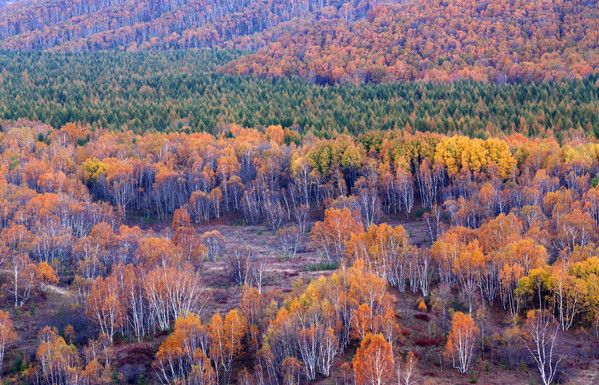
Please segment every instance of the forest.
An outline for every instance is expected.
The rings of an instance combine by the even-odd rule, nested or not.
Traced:
[[[599,16],[596,3],[589,1],[500,0],[496,1],[443,0],[421,1],[409,0],[397,2],[383,2],[374,6],[365,18],[354,21],[341,18],[324,18],[309,22],[299,19],[265,32],[257,37],[260,43],[263,39],[270,43],[258,44],[258,51],[229,64],[228,70],[235,73],[275,76],[296,75],[323,84],[350,82],[355,83],[384,83],[409,80],[450,81],[458,79],[469,79],[481,81],[530,80],[553,80],[563,78],[581,78],[597,71],[598,30],[597,21]]]
[[[70,122],[88,123],[92,128],[129,129],[139,133],[146,130],[224,133],[230,124],[261,128],[271,125],[280,125],[304,134],[311,133],[320,137],[331,137],[338,132],[360,134],[372,130],[403,129],[444,133],[457,133],[484,138],[490,135],[521,133],[526,136],[556,137],[560,140],[570,137],[599,137],[597,76],[593,75],[580,80],[563,80],[552,82],[485,83],[470,81],[447,83],[406,82],[382,85],[355,86],[350,84],[322,87],[294,78],[264,79],[222,74],[217,69],[244,53],[230,50],[173,50],[130,53],[45,53],[1,52],[0,60],[0,118],[13,120],[21,118],[43,122],[59,128]]]
[[[0,385],[521,385],[599,385],[599,9],[593,0],[0,0]]]
[[[348,385],[478,382],[498,384],[527,378],[534,383],[587,383],[597,371],[590,357],[596,357],[599,328],[599,144],[584,139],[560,144],[553,138],[529,138],[517,133],[483,139],[404,130],[370,131],[354,137],[343,133],[327,140],[274,125],[258,130],[230,124],[226,134],[114,131],[70,123],[58,129],[38,123],[4,121],[0,136],[0,214],[4,309],[0,314],[0,357],[8,383],[65,384],[127,383],[296,385],[325,378]]]
[[[598,68],[599,14],[596,2],[591,0],[505,0],[483,1],[455,0],[239,0],[161,0],[82,0],[74,2],[63,0],[23,0],[0,8],[0,48],[13,50],[92,51],[105,49],[127,51],[150,49],[199,48],[235,48],[253,52],[227,65],[227,72],[268,76],[298,76],[320,84],[349,83],[386,83],[402,80],[450,81],[460,79],[483,81],[580,79],[596,72]]]

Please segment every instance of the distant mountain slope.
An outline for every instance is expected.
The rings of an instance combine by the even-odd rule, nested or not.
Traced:
[[[6,8],[0,15],[0,48],[19,49],[45,49],[52,48],[68,50],[119,49],[146,48],[185,48],[224,45],[239,37],[267,30],[282,22],[295,18],[307,19],[333,17],[340,17],[351,20],[365,16],[367,12],[379,0],[45,0],[39,1],[27,0],[20,4]]]
[[[595,72],[599,67],[599,17],[596,1],[501,0],[485,1],[459,0],[409,0],[399,5],[380,5],[371,10],[367,18],[353,22],[341,20],[321,20],[315,23],[299,22],[282,30],[279,26],[257,37],[263,42],[255,42],[255,46],[266,45],[254,54],[241,58],[225,67],[228,72],[269,76],[294,75],[325,83],[350,82],[382,82],[419,79],[445,81],[460,78],[497,81],[514,80],[536,80],[579,77]]]
[[[214,47],[237,48],[254,52],[225,66],[223,70],[232,73],[265,76],[299,76],[318,83],[363,82],[390,82],[400,80],[427,80],[448,81],[460,78],[495,81],[520,80],[536,80],[583,77],[599,69],[599,15],[596,0],[248,0],[22,0],[18,3],[0,8],[0,49],[81,51],[111,49],[124,50]]]
[[[16,2],[16,0],[0,0],[0,8],[5,6],[8,5],[12,4]]]

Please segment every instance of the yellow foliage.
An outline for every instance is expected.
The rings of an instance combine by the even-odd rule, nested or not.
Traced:
[[[108,165],[105,163],[95,158],[91,158],[84,161],[82,168],[84,175],[84,179],[93,182],[97,181],[99,177],[106,174],[108,170]]]

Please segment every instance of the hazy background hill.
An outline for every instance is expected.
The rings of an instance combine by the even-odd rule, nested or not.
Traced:
[[[0,25],[0,37],[3,47],[19,49],[45,49],[52,48],[72,50],[154,48],[191,48],[232,44],[249,47],[241,37],[269,30],[281,23],[293,19],[306,20],[341,17],[349,21],[364,17],[372,6],[383,1],[371,0],[350,1],[336,0],[127,0],[56,0],[34,1],[30,0],[6,10],[4,20]]]
[[[226,71],[233,73],[274,76],[299,76],[319,83],[362,82],[387,82],[416,79],[446,81],[463,78],[486,81],[535,80],[583,77],[597,71],[598,65],[599,17],[595,1],[499,0],[493,1],[443,0],[416,1],[364,0],[242,0],[236,1],[214,0],[46,0],[42,1],[24,1],[0,9],[0,48],[15,50],[55,50],[78,51],[100,50],[177,49],[214,47],[243,49],[253,53],[224,66]]]
[[[16,2],[15,0],[0,0],[0,7],[4,7],[4,6],[12,4]]]

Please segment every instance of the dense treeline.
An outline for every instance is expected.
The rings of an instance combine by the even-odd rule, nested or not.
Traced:
[[[599,144],[585,140],[559,144],[552,138],[527,138],[521,135],[483,139],[418,132],[372,131],[356,138],[340,134],[331,139],[299,138],[294,131],[271,125],[262,132],[233,125],[219,138],[205,133],[137,133],[94,130],[72,123],[58,129],[14,123],[6,126],[0,135],[0,256],[8,274],[4,287],[16,310],[43,296],[48,285],[69,282],[77,304],[100,333],[98,339],[87,341],[81,352],[72,342],[74,330],[41,329],[34,364],[18,376],[39,384],[110,384],[114,349],[126,339],[141,341],[174,328],[156,352],[154,367],[162,383],[227,384],[233,378],[245,384],[298,384],[329,375],[341,354],[359,343],[351,368],[346,362],[337,369],[343,384],[391,384],[411,376],[416,357],[399,351],[402,331],[394,309],[395,296],[388,287],[421,294],[418,309],[434,308],[439,322],[427,328],[434,345],[446,340],[445,356],[461,374],[471,370],[478,345],[526,343],[546,385],[556,376],[558,337],[575,327],[599,334],[599,258]],[[292,251],[313,216],[319,219],[310,229],[310,241],[324,260],[343,266],[331,275],[296,285],[286,298],[262,289],[265,265],[243,248],[224,249],[222,236],[217,230],[200,234],[194,225],[226,215],[242,218],[245,223],[266,224],[286,251]],[[204,265],[223,261],[233,281],[243,287],[238,307],[222,315],[208,312]],[[432,247],[411,245],[405,228],[380,222],[383,216],[411,215],[417,207],[423,215]],[[489,308],[513,315],[513,327],[482,338],[480,326],[488,321]],[[162,229],[125,225],[125,219],[141,215],[172,224]],[[1,311],[2,349],[15,338],[9,316]]]
[[[410,0],[395,4],[383,4],[373,7],[366,18],[356,21],[338,19],[313,21],[298,20],[293,23],[279,26],[254,38],[265,43],[262,49],[231,64],[227,69],[236,73],[277,76],[297,75],[321,83],[352,82],[356,83],[383,82],[418,79],[444,81],[459,79],[472,79],[482,81],[527,80],[540,80],[583,77],[597,71],[598,30],[596,21],[599,16],[595,2],[583,0],[562,1],[520,0],[471,1],[467,0]]]
[[[599,134],[597,76],[592,76],[584,80],[534,83],[496,84],[465,81],[448,84],[418,83],[403,83],[388,85],[318,87],[294,79],[264,80],[213,73],[215,68],[240,54],[229,51],[191,51],[65,54],[3,52],[0,57],[0,118],[10,119],[25,118],[41,121],[59,127],[71,121],[87,123],[96,128],[167,131],[184,129],[221,133],[232,122],[248,127],[264,127],[270,125],[292,127],[303,133],[312,132],[318,135],[329,135],[336,131],[361,133],[374,129],[410,128],[414,130],[465,134],[485,137],[503,132],[537,136],[556,134],[561,138],[565,132],[578,132],[578,136]]]
[[[279,0],[239,0],[235,1],[213,0],[197,1],[191,0],[137,1],[110,0],[56,1],[23,1],[0,10],[0,47],[4,48],[29,50],[50,48],[66,50],[128,49],[147,48],[191,48],[220,46],[233,44],[248,46],[247,36],[263,31],[295,18],[334,17],[348,20],[365,16],[367,11],[381,0],[303,0],[299,1]]]
[[[530,0],[479,2],[459,0],[303,0],[299,1],[247,0],[232,1],[214,0],[168,0],[160,1],[86,0],[77,2],[46,0],[42,1],[23,1],[0,9],[0,48],[16,50],[58,50],[69,51],[158,49],[220,47],[258,51],[232,63],[227,70],[237,73],[277,76],[297,75],[319,83],[376,83],[418,79],[444,81],[467,79],[490,81],[580,78],[597,71],[598,32],[596,22],[598,16],[595,2],[586,0],[556,1]]]

